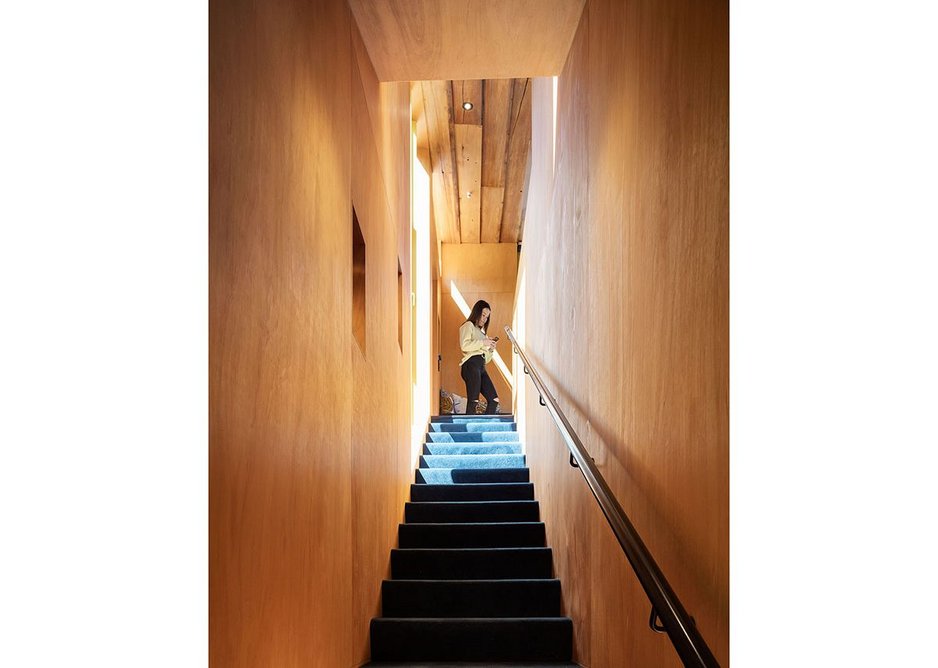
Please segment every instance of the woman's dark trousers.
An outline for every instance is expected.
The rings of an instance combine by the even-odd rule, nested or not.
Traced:
[[[461,368],[461,375],[466,384],[467,398],[467,404],[466,415],[475,415],[480,391],[487,400],[486,414],[495,414],[497,409],[497,393],[492,382],[485,369],[484,358],[480,355],[474,355],[464,362]]]

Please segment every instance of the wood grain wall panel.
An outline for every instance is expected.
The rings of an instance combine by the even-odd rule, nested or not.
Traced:
[[[378,156],[381,167],[381,176],[387,192],[388,202],[396,221],[409,221],[409,206],[410,188],[409,179],[400,179],[399,174],[400,164],[409,162],[410,148],[411,113],[409,106],[409,83],[379,83],[357,27],[353,21],[352,42],[356,65],[363,81],[370,82],[364,88],[365,107],[370,123],[375,146],[380,147]],[[408,91],[407,104],[401,104],[401,95],[404,90]],[[407,243],[400,247],[401,252],[410,247]],[[408,232],[402,228],[401,233]]]
[[[481,243],[498,243],[500,234],[500,224],[502,216],[502,211],[504,195],[504,188],[482,186],[481,235]]]
[[[450,131],[450,122],[452,113],[452,98],[450,84],[446,81],[422,81],[421,85],[424,97],[424,107],[427,123],[432,167],[431,182],[431,192],[434,220],[443,243],[458,243],[460,239],[458,224],[458,206],[455,164],[455,149]]]
[[[404,275],[404,292],[410,295],[410,247],[409,182],[410,128],[409,85],[405,83],[379,83],[364,48],[358,49],[351,85],[352,152],[353,156],[351,195],[366,240],[368,312],[366,356],[354,344],[351,348],[353,389],[351,433],[352,445],[352,526],[353,565],[352,596],[354,607],[350,627],[354,644],[354,662],[361,663],[368,659],[370,618],[380,615],[380,582],[389,576],[388,553],[397,540],[397,526],[402,519],[402,503],[407,497],[410,472],[408,431],[400,428],[410,422],[410,403],[404,390],[410,377],[410,336],[398,344],[398,318],[397,273],[399,257]],[[352,26],[353,46],[361,45],[354,22]],[[387,393],[390,387],[399,387],[398,392]]]
[[[505,165],[510,119],[512,80],[508,79],[487,80],[484,87],[485,105],[483,117],[483,124],[485,128],[483,139],[483,158],[482,181],[483,187],[504,187],[505,179]]]
[[[454,124],[482,125],[484,109],[483,80],[459,80],[452,82],[454,120]],[[474,107],[470,110],[465,110],[462,105],[466,102],[470,102]]]
[[[409,81],[443,79],[485,79],[556,75],[561,70],[585,0],[513,0],[509,2],[484,2],[461,0],[350,0],[350,5],[364,36],[368,51],[382,81]]]
[[[442,360],[441,383],[443,389],[465,396],[465,384],[461,377],[459,363],[462,357],[457,332],[466,319],[452,295],[451,284],[454,284],[470,309],[479,298],[486,301],[492,306],[492,317],[489,332],[502,337],[497,349],[510,372],[512,364],[510,347],[504,335],[503,327],[511,322],[517,278],[517,247],[513,244],[442,244],[441,325],[441,347]],[[513,398],[511,386],[491,362],[487,367],[487,372],[492,379],[504,410],[510,410]]]
[[[546,103],[539,111],[540,175],[552,172],[553,187],[547,186],[540,197],[538,233],[527,237],[525,244],[535,260],[528,265],[532,283],[537,285],[538,300],[543,306],[526,330],[547,333],[538,352],[553,361],[549,373],[556,398],[563,403],[570,423],[581,435],[589,433],[589,414],[586,400],[590,391],[590,378],[582,370],[590,368],[591,334],[587,308],[590,291],[605,285],[588,283],[589,163],[590,154],[584,106],[587,77],[562,77],[558,83],[557,136],[554,142],[552,117],[553,87],[552,79],[534,79],[526,92],[528,97]],[[591,599],[595,583],[590,562],[592,547],[587,530],[602,513],[593,513],[590,504],[595,504],[581,477],[564,458],[532,451],[532,470],[538,462],[535,484],[552,488],[551,501],[568,516],[562,525],[558,521],[548,528],[551,544],[565,547],[555,553],[555,570],[564,583],[564,608],[574,621],[574,640],[580,657],[588,657],[591,639],[589,622],[592,618]],[[588,60],[587,19],[583,17],[565,66],[572,71],[584,71]],[[537,420],[529,424],[529,442],[552,442],[556,448],[564,448],[551,421]],[[580,531],[570,535],[570,523],[576,523]],[[543,409],[533,415],[542,418]]]
[[[506,179],[500,240],[509,243],[518,241],[522,224],[523,200],[525,178],[531,138],[531,106],[530,79],[522,79],[514,82],[513,86],[511,115],[507,153],[508,153]]]
[[[406,143],[409,130],[406,86],[376,90],[376,78],[356,60],[351,15],[344,1],[324,0],[300,4],[279,0],[254,5],[213,0],[210,5],[209,351],[209,649],[211,666],[352,666],[367,657],[367,623],[373,612],[411,474],[408,448],[409,372],[400,362],[396,328],[396,265],[408,202]],[[362,359],[351,334],[351,205],[354,198],[367,245],[368,359]],[[373,396],[374,387],[398,389],[364,411],[355,399]],[[409,286],[409,242],[404,267]]]
[[[621,3],[614,0],[589,0],[558,85],[557,144],[553,177],[546,176],[546,146],[532,148],[531,207],[548,212],[527,218],[524,247],[526,346],[612,488],[723,666],[728,664],[728,13],[727,3],[676,0]],[[578,472],[566,465],[566,451],[534,391],[526,393],[526,450],[536,485],[553,491],[540,499],[557,570],[564,583],[564,607],[575,620],[575,660],[594,668],[628,665],[681,666],[668,638],[647,630],[648,601]],[[543,144],[551,110],[538,94],[535,140]]]
[[[479,243],[481,232],[481,207],[482,203],[481,182],[482,125],[457,125],[455,127],[457,174],[457,182],[459,190],[459,215],[461,239],[462,243]]]

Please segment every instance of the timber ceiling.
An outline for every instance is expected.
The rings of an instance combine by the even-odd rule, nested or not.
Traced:
[[[488,79],[484,80],[418,81],[413,83],[411,96],[418,146],[423,147],[431,172],[431,199],[439,240],[444,243],[515,243],[521,240],[525,200],[524,195],[531,139],[531,79]],[[472,110],[464,110],[463,102],[472,102]]]
[[[549,76],[560,75],[586,0],[348,0],[380,81],[396,81],[486,79]]]

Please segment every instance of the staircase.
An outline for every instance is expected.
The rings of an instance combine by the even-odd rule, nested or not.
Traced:
[[[479,662],[489,666],[572,666],[572,620],[561,615],[560,581],[552,578],[552,552],[546,545],[545,532],[512,415],[432,417],[403,523],[399,527],[399,547],[391,552],[391,579],[382,583],[382,616],[371,621],[371,666],[443,666]]]

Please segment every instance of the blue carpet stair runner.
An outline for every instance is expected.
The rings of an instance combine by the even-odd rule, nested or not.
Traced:
[[[546,545],[546,535],[512,416],[433,416],[405,511],[405,523],[399,526],[399,547],[391,552],[391,579],[382,583],[382,616],[371,621],[371,662],[367,666],[407,666],[412,668],[458,666],[574,666],[572,658],[572,620],[561,615],[560,581],[552,577],[552,552]]]

